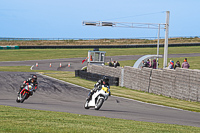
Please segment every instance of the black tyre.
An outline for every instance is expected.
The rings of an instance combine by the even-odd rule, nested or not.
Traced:
[[[17,97],[16,102],[19,103],[20,103],[20,99],[19,101]]]
[[[84,105],[85,110],[86,109],[89,109],[88,105],[88,101],[86,101]]]
[[[22,98],[20,102],[23,103],[26,98],[28,94],[26,93],[22,93],[21,98]]]
[[[100,98],[99,101],[97,101],[95,108],[95,110],[99,110],[103,104],[104,100],[103,98]]]

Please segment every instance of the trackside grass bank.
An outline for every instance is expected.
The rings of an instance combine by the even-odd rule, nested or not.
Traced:
[[[144,122],[129,120],[117,119],[102,117],[90,116],[77,114],[73,114],[61,112],[44,111],[38,110],[23,109],[21,108],[5,106],[0,105],[0,132],[10,132],[14,133],[27,132],[52,132],[50,133],[57,132],[57,133],[64,132],[62,133],[71,132],[83,132],[92,133],[96,132],[100,133],[103,132],[107,132],[115,133],[117,132],[122,133],[126,133],[139,132],[137,133],[146,132],[177,132],[181,133],[196,132],[200,132],[200,128],[196,127],[186,126],[167,124]]]

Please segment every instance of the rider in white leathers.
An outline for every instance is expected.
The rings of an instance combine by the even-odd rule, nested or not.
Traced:
[[[98,90],[102,89],[102,85],[104,85],[108,87],[109,91],[109,97],[111,95],[109,83],[109,78],[106,76],[104,76],[103,79],[100,80],[95,84],[93,89],[89,92],[88,96],[87,101],[90,101],[92,97],[93,94]]]

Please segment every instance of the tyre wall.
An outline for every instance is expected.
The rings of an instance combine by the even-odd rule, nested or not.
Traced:
[[[118,77],[119,79],[119,85],[121,85],[121,79],[122,75],[121,77],[121,72],[123,68],[119,67],[117,68],[106,66],[91,65],[88,65],[87,70],[87,72],[94,73],[98,74],[103,75],[114,77]]]

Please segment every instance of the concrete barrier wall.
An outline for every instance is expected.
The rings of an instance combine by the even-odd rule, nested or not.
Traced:
[[[168,69],[164,69],[162,70],[146,68],[140,69],[135,68],[126,66],[124,68],[118,67],[120,68],[116,68],[105,66],[88,65],[88,72],[101,74],[104,75],[110,76],[119,77],[119,85],[132,89],[137,90],[139,90],[151,93],[157,94],[179,99],[192,101],[196,101],[200,102],[200,70],[185,69],[179,68],[175,70]],[[124,73],[122,75],[122,69],[124,69]],[[122,81],[123,79],[123,85],[121,85]]]

